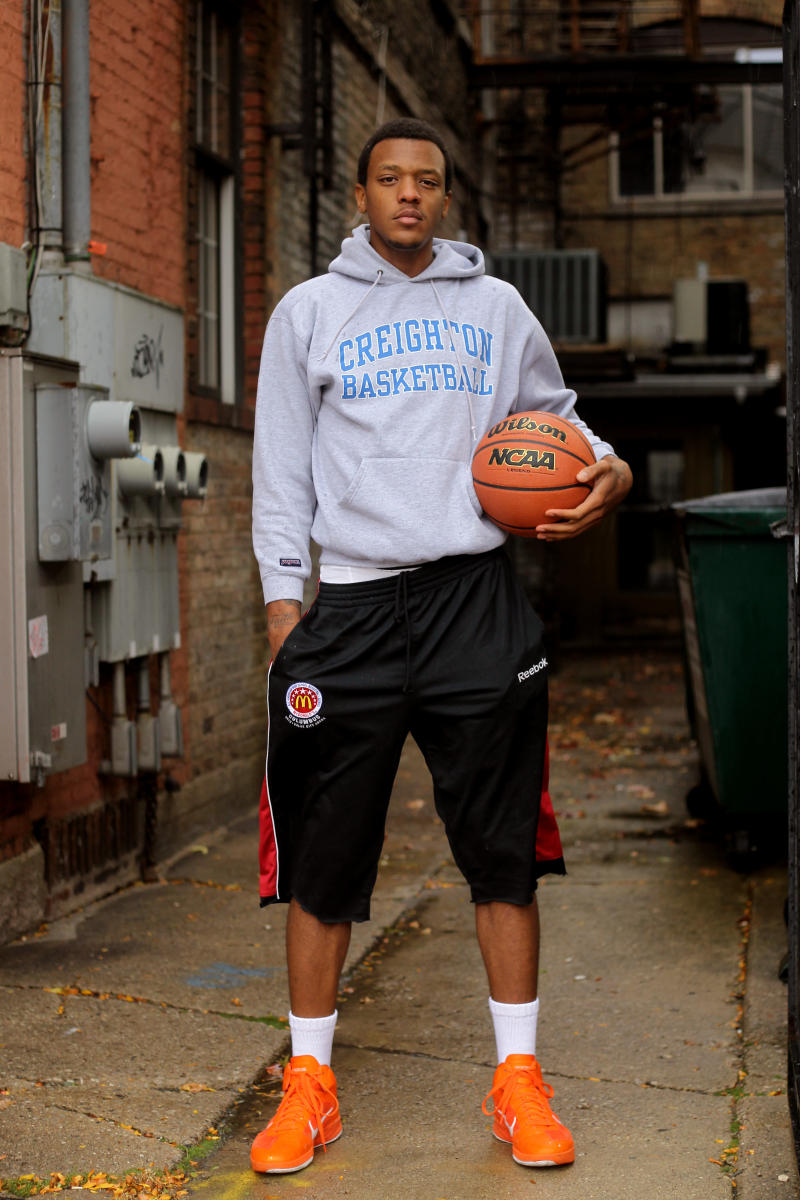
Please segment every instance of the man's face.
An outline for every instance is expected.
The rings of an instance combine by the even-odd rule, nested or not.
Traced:
[[[418,274],[432,261],[432,240],[450,205],[450,193],[445,193],[445,163],[443,154],[433,142],[408,139],[388,139],[378,143],[372,150],[368,166],[366,186],[356,184],[356,198],[359,211],[369,217],[371,245],[380,255],[410,276]]]

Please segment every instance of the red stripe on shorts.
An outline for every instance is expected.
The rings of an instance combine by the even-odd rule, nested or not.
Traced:
[[[549,746],[546,742],[542,790],[536,844],[536,862],[548,862],[563,858],[563,851],[559,831],[549,791]]]
[[[262,782],[259,811],[259,857],[260,879],[260,896],[262,900],[275,899],[277,892],[277,848],[267,787],[266,778]]]

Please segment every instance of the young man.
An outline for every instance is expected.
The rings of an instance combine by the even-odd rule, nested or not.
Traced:
[[[346,240],[326,275],[293,288],[275,309],[266,332],[259,383],[254,454],[254,544],[263,582],[272,662],[268,680],[269,740],[262,806],[262,902],[288,901],[287,940],[292,1058],[284,1074],[284,1098],[274,1118],[253,1143],[251,1161],[256,1172],[290,1172],[309,1165],[316,1146],[335,1140],[342,1129],[330,1060],[339,980],[353,922],[368,919],[390,792],[405,737],[413,734],[433,775],[436,806],[475,904],[477,934],[488,977],[499,1063],[493,1083],[494,1131],[523,1166],[573,1162],[573,1138],[551,1111],[535,1052],[539,926],[534,890],[540,874],[565,870],[552,812],[539,804],[546,787],[547,664],[539,620],[530,608],[501,548],[505,535],[482,514],[470,479],[471,453],[485,430],[514,410],[543,409],[569,417],[590,437],[598,461],[578,475],[592,490],[580,508],[553,511],[537,535],[546,541],[572,537],[595,524],[626,495],[630,469],[578,419],[544,331],[513,288],[486,275],[480,250],[434,237],[450,203],[452,164],[444,142],[428,124],[407,120],[387,123],[370,138],[359,159],[356,202],[369,221]],[[309,537],[322,547],[318,598],[300,621],[300,599],[310,570]]]

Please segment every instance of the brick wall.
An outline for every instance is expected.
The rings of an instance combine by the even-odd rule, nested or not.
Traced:
[[[26,221],[26,185],[27,167],[25,151],[25,53],[23,8],[21,4],[4,4],[0,9],[0,110],[3,114],[3,133],[0,139],[0,241],[19,247],[25,239]]]
[[[186,41],[183,5],[175,2],[161,3],[156,0],[109,0],[92,6],[90,18],[91,78],[92,236],[108,246],[107,255],[93,259],[95,273],[175,304],[183,303],[185,247],[185,183],[183,173],[186,70]]]
[[[384,0],[363,4],[339,0],[333,22],[334,157],[332,189],[320,196],[318,270],[324,270],[358,219],[353,192],[358,152],[377,124],[379,95],[379,50],[381,33],[387,29],[384,120],[411,114],[433,122],[447,140],[456,163],[457,175],[453,204],[442,235],[454,237],[462,230],[475,237],[480,224],[473,189],[480,168],[470,131],[475,109],[466,85],[466,47],[453,14],[456,5],[418,6],[413,22]],[[302,173],[299,150],[284,147],[279,136],[270,139],[269,164],[280,185],[268,197],[269,212],[268,293],[270,308],[290,286],[309,275],[308,188]],[[269,83],[268,120],[275,123],[299,119],[301,78],[301,31],[299,17],[291,5],[284,4],[276,32],[278,70]]]

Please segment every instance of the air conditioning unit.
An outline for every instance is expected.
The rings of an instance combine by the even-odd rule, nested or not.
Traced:
[[[747,354],[750,350],[750,333],[748,287],[746,280],[730,278],[696,278],[675,280],[673,286],[674,330],[673,339],[675,345],[689,348],[697,353],[718,356],[725,356]]]
[[[601,343],[606,341],[607,275],[605,264],[598,251],[587,249],[562,251],[506,251],[491,255],[491,273],[514,285],[540,321],[551,339],[563,343]]]

